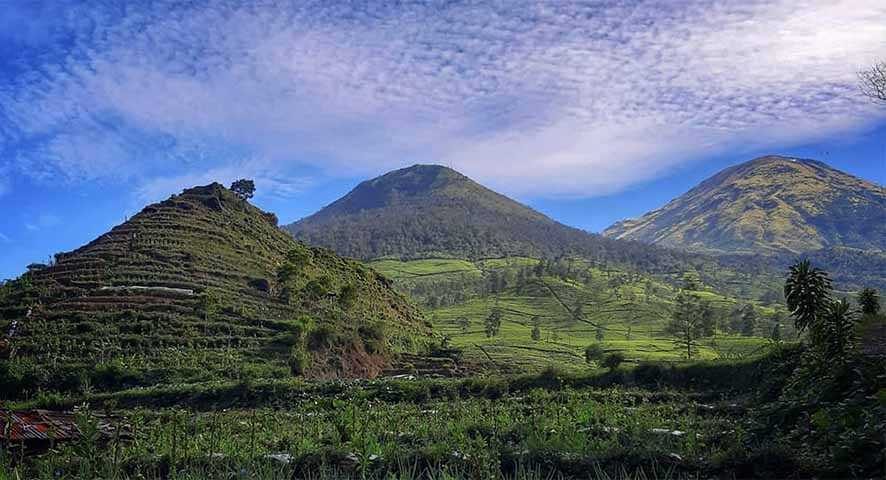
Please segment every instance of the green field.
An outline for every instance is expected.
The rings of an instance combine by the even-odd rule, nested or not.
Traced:
[[[535,370],[552,364],[566,369],[587,368],[584,356],[585,346],[598,343],[607,353],[620,352],[629,362],[652,361],[682,361],[686,355],[674,345],[674,339],[664,331],[671,314],[673,299],[684,283],[681,275],[657,277],[604,268],[581,259],[569,259],[565,272],[546,272],[537,276],[532,271],[540,261],[522,256],[471,262],[453,259],[429,259],[409,261],[383,260],[370,263],[372,267],[395,281],[396,286],[422,304],[436,331],[447,338],[451,345],[462,349],[466,360],[511,371]],[[761,352],[768,343],[765,321],[774,311],[774,307],[723,296],[702,285],[691,293],[710,304],[721,319],[715,336],[704,339],[694,358],[701,359],[737,358]],[[760,320],[756,336],[742,336],[728,331],[728,317],[733,309],[744,303],[753,304]],[[501,328],[496,336],[488,337],[483,323],[495,308],[502,312]],[[532,339],[532,331],[537,323],[540,333],[539,340]],[[495,278],[499,279],[496,287],[488,288]]]

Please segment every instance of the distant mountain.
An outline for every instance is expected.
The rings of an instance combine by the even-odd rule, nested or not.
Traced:
[[[477,259],[520,255],[536,257],[550,257],[568,254],[577,254],[603,261],[647,264],[650,268],[673,269],[685,260],[686,255],[661,249],[651,249],[639,243],[613,241],[557,222],[541,213],[487,188],[450,168],[433,165],[414,165],[361,183],[348,194],[312,215],[282,228],[308,244],[328,247],[343,255],[363,259],[390,257],[406,259],[438,256]]]
[[[564,225],[526,206],[493,191],[449,168],[431,165],[414,165],[361,183],[345,196],[310,216],[283,228],[308,244],[328,247],[340,254],[365,260],[392,258],[404,260],[424,258],[458,258],[471,260],[520,256],[539,258],[582,257],[605,269],[608,264],[628,271],[666,275],[678,278],[685,272],[696,271],[707,285],[736,294],[772,290],[779,279],[771,265],[746,261],[727,266],[708,256],[652,246],[639,242],[611,239]],[[754,278],[755,285],[746,285]]]
[[[95,387],[111,389],[128,386],[256,377],[283,377],[295,374],[314,376],[372,376],[384,368],[393,347],[414,344],[430,333],[419,311],[391,288],[390,281],[355,261],[346,260],[325,249],[306,247],[277,228],[276,216],[261,211],[219,184],[193,188],[146,208],[126,222],[75,251],[57,255],[53,266],[32,265],[32,272],[0,288],[0,329],[9,330],[10,342],[20,365],[33,365],[47,385],[34,385],[39,388],[81,388],[81,375]]]
[[[886,250],[886,190],[882,187],[832,168],[820,161],[774,156],[766,156],[724,170],[659,209],[650,212],[637,219],[618,222],[603,232],[610,238],[636,240],[652,244],[717,254],[735,254],[750,253],[776,255],[795,254],[820,250],[826,252],[838,247],[865,250]]]

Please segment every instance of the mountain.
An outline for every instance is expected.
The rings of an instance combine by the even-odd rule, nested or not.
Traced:
[[[307,243],[327,246],[344,255],[365,259],[389,256],[416,256],[442,254],[470,257],[486,257],[516,254],[541,254],[551,249],[553,242],[563,242],[565,237],[581,236],[581,232],[570,231],[540,213],[486,188],[450,168],[432,165],[415,165],[363,182],[346,195],[313,215],[283,228]]]
[[[636,240],[652,244],[718,254],[751,253],[777,255],[794,255],[805,252],[827,250],[842,247],[861,250],[886,250],[886,190],[882,187],[832,168],[820,161],[774,156],[766,156],[723,170],[661,208],[650,212],[637,219],[618,222],[603,232],[610,238]]]
[[[624,271],[668,277],[679,284],[685,272],[697,274],[704,284],[719,291],[746,298],[755,298],[772,291],[781,280],[780,274],[767,263],[744,260],[727,265],[710,256],[654,246],[639,242],[612,239],[564,225],[530,208],[491,190],[447,167],[431,165],[414,165],[361,183],[343,197],[310,216],[283,228],[307,244],[328,247],[342,255],[368,260],[383,258],[401,260],[440,258],[476,260],[522,256],[543,259],[581,257],[601,269],[617,268]]]
[[[538,258],[575,254],[605,262],[644,264],[650,269],[673,270],[685,263],[687,255],[662,249],[652,249],[639,243],[615,241],[564,225],[528,207],[489,189],[447,167],[432,165],[414,165],[361,183],[348,194],[312,215],[283,228],[298,239],[312,245],[326,246],[343,255],[367,260],[388,257],[403,259],[441,257],[477,259],[513,256],[528,256]]]
[[[392,289],[390,281],[356,261],[343,259],[327,249],[306,247],[277,228],[276,216],[261,211],[219,184],[192,188],[148,208],[76,251],[56,255],[53,266],[32,265],[30,272],[0,289],[0,328],[5,327],[16,364],[33,369],[15,376],[0,374],[0,379],[19,378],[23,382],[0,390],[42,388],[75,390],[86,388],[112,389],[130,386],[263,377],[312,376],[373,376],[382,370],[396,351],[407,351],[428,338],[429,328],[419,310]]]

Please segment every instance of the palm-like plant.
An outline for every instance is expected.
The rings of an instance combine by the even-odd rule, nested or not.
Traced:
[[[830,295],[832,288],[831,281],[826,272],[812,266],[808,259],[804,259],[790,267],[789,274],[784,287],[784,297],[794,319],[798,333],[810,328],[814,335],[818,319],[826,310],[832,302]]]
[[[835,361],[842,362],[847,356],[855,344],[857,339],[855,333],[856,313],[846,299],[832,302],[824,313],[822,323],[825,335],[826,345],[826,350],[830,358]]]
[[[865,288],[858,294],[858,302],[864,315],[876,315],[880,311],[879,297],[878,292],[872,288]]]

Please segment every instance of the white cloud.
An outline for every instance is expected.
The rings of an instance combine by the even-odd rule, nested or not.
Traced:
[[[278,195],[310,187],[305,179],[286,180],[295,166],[318,167],[326,175],[364,175],[415,162],[446,163],[510,192],[549,195],[593,195],[611,192],[655,176],[676,165],[728,149],[747,150],[788,144],[862,128],[879,116],[855,92],[855,72],[886,51],[886,5],[881,2],[814,0],[803,1],[695,2],[594,3],[526,2],[499,7],[481,3],[440,5],[415,3],[394,7],[372,1],[360,8],[335,2],[287,3],[182,9],[162,1],[121,18],[88,8],[65,15],[77,40],[71,50],[53,55],[0,89],[1,141],[20,152],[10,167],[37,178],[79,181],[107,178],[138,179],[138,197],[153,200],[194,183],[237,178],[244,169]]]
[[[7,243],[12,243],[12,240],[6,235],[2,233],[0,233],[0,242]]]
[[[49,213],[43,213],[25,224],[25,228],[30,231],[35,231],[55,227],[61,223],[62,219],[56,215]]]
[[[228,185],[239,178],[252,178],[255,182],[258,197],[267,196],[286,198],[292,197],[309,189],[315,183],[312,178],[286,175],[277,170],[275,165],[261,160],[250,159],[231,165],[223,166],[200,172],[188,173],[175,176],[165,176],[153,178],[139,186],[136,191],[136,197],[140,204],[151,203],[161,200],[171,195],[179,193],[184,189],[197,185],[203,185],[215,182],[219,182]]]

